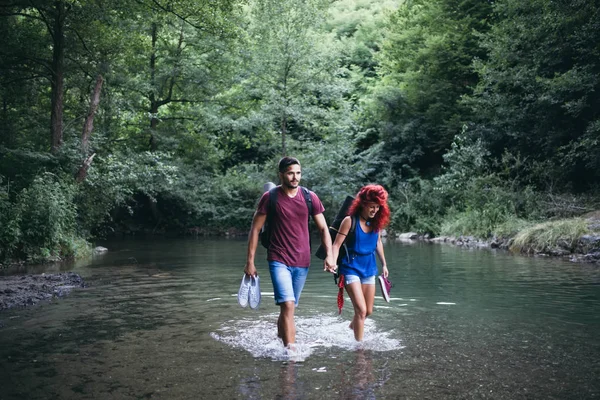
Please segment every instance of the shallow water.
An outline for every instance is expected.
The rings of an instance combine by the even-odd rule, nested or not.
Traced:
[[[467,250],[441,245],[386,243],[386,252],[393,284],[390,304],[377,295],[373,316],[367,322],[364,342],[357,345],[348,326],[353,314],[348,300],[341,316],[337,316],[336,287],[315,258],[297,313],[297,352],[286,353],[276,335],[277,312],[262,248],[257,257],[263,299],[259,310],[241,309],[236,299],[245,259],[246,240],[182,240],[128,240],[102,244],[111,250],[91,263],[71,267],[83,276],[91,287],[73,292],[69,297],[29,309],[2,311],[0,317],[0,399],[122,399],[129,398],[196,399],[200,398],[241,399],[587,399],[600,397],[600,268],[540,258],[528,258],[486,250]]]

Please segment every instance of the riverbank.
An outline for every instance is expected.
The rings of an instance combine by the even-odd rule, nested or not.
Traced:
[[[68,295],[73,289],[87,287],[86,283],[79,274],[72,272],[65,273],[30,275],[0,277],[0,311],[15,307],[25,307],[34,305],[43,302],[48,302],[56,298],[60,298]]]
[[[578,262],[600,264],[600,212],[594,212],[582,218],[552,221],[537,224],[533,224],[509,237],[493,237],[487,240],[466,235],[431,237],[412,232],[402,233],[395,238],[399,241],[424,241],[434,243],[443,243],[468,248],[483,248],[500,249],[520,254],[538,256],[557,257],[566,259],[572,262]]]

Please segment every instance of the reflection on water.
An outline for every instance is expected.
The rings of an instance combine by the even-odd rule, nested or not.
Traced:
[[[502,252],[468,251],[446,246],[386,244],[386,256],[394,285],[390,304],[376,297],[374,314],[367,320],[364,343],[356,343],[348,326],[353,314],[350,308],[337,315],[336,288],[330,276],[317,267],[311,270],[296,314],[298,351],[288,354],[275,334],[278,309],[274,304],[270,285],[264,285],[262,304],[258,310],[242,309],[235,300],[245,259],[246,240],[143,240],[102,243],[111,251],[89,264],[75,267],[91,286],[64,299],[30,309],[0,312],[0,399],[166,398],[170,399],[221,398],[264,399],[480,398],[503,399],[579,399],[600,397],[600,335],[600,269],[593,266],[514,256]],[[265,261],[258,261],[258,271],[265,278],[269,275]],[[257,260],[265,259],[264,249],[259,249]]]
[[[371,352],[361,349],[355,351],[355,357],[354,362],[349,364],[349,370],[341,375],[341,390],[340,397],[346,399],[376,399],[375,387],[378,383],[382,383],[376,379],[373,369],[373,364]]]
[[[376,390],[384,385],[389,379],[390,375],[387,369],[387,363],[377,369],[374,369],[373,352],[360,348],[351,352],[330,371],[327,367],[314,367],[310,369],[310,373],[325,376],[335,375],[335,380],[329,389],[321,395],[317,396],[313,386],[316,379],[307,379],[302,372],[308,369],[306,363],[293,360],[284,361],[278,364],[279,371],[275,380],[276,384],[272,391],[273,398],[278,399],[292,400],[316,397],[328,397],[335,394],[334,398],[345,399],[377,399]],[[261,399],[265,392],[271,393],[271,389],[256,377],[258,371],[252,371],[252,375],[242,377],[239,386],[240,393],[244,399]]]
[[[280,371],[279,378],[281,390],[275,397],[277,399],[286,399],[292,400],[304,398],[305,396],[303,389],[302,381],[298,381],[298,369],[299,367],[295,361],[283,362]]]

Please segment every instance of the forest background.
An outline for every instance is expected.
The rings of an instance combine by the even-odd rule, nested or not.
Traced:
[[[89,254],[93,240],[113,234],[245,234],[265,181],[277,182],[276,163],[283,154],[297,156],[303,164],[303,183],[321,197],[330,220],[343,200],[364,184],[377,181],[389,190],[393,217],[390,232],[415,231],[432,235],[471,235],[483,238],[512,236],[543,221],[565,221],[577,235],[586,230],[578,217],[599,208],[600,144],[600,1],[594,0],[336,0],[52,0],[8,0],[0,3],[0,240],[0,262],[49,260]]]

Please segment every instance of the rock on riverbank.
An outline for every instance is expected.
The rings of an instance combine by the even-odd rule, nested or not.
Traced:
[[[17,276],[0,277],[0,310],[16,307],[30,306],[42,302],[50,301],[54,298],[63,297],[67,295],[75,288],[82,288],[87,286],[80,275],[72,272],[65,273]]]

